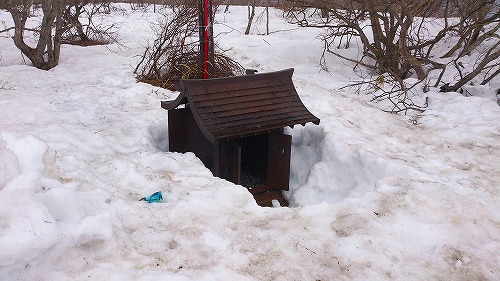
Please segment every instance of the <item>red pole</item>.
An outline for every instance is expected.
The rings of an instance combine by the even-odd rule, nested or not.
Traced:
[[[209,24],[209,0],[204,0],[203,5],[203,78],[206,79],[208,78],[208,74],[209,42],[208,38]]]

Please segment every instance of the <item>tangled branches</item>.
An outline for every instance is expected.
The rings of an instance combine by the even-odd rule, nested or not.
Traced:
[[[170,57],[168,61],[169,62],[168,67],[164,74],[155,75],[139,74],[137,79],[141,82],[147,83],[156,86],[173,90],[175,89],[171,81],[171,78],[177,76],[183,79],[201,79],[203,76],[203,69],[200,63],[199,51],[191,51],[189,52],[184,52],[180,55]],[[213,77],[225,77],[243,74],[243,67],[230,58],[222,54],[216,53],[210,65],[215,74]]]
[[[408,80],[395,79],[392,75],[387,74],[383,74],[378,76],[373,76],[369,75],[362,77],[360,81],[342,87],[339,89],[351,88],[355,88],[357,93],[364,93],[369,96],[371,102],[381,103],[382,110],[389,113],[397,114],[401,113],[406,115],[411,112],[423,112],[428,106],[428,98],[421,102],[421,104],[417,104],[413,99],[417,94],[417,86],[424,82],[414,79],[410,84]]]
[[[173,7],[171,12],[165,15],[156,25],[157,40],[147,46],[134,72],[136,74],[139,81],[174,90],[173,83],[169,80],[176,75],[185,79],[198,79],[203,77],[203,71],[199,51],[197,7],[196,4]],[[209,63],[212,70],[211,77],[223,77],[243,74],[243,68],[238,63],[226,56],[220,53],[215,53],[212,59]]]
[[[103,21],[98,22],[94,21],[96,16],[104,14],[108,14],[112,11],[109,3],[91,3],[88,1],[77,1],[75,4],[67,6],[63,14],[63,19],[66,27],[66,31],[63,34],[61,39],[62,43],[69,44],[86,46],[91,45],[99,45],[108,44],[116,41],[115,24],[104,24]],[[82,23],[81,19],[82,17],[86,19],[86,23]]]
[[[395,96],[403,99],[401,103],[397,102],[394,112],[399,112],[399,104],[404,105],[409,109],[415,108],[408,95],[408,89],[403,82],[408,79],[416,79],[426,92],[431,79],[435,88],[439,86],[442,92],[459,91],[461,87],[468,83],[487,84],[499,75],[500,39],[498,32],[500,28],[500,9],[496,0],[440,0],[420,1],[358,0],[342,1],[324,0],[320,1],[306,0],[285,1],[284,12],[289,21],[304,27],[311,27],[324,29],[321,38],[324,43],[324,49],[320,64],[327,71],[325,54],[331,54],[345,61],[353,63],[353,71],[369,73],[369,75],[360,75],[368,85],[382,75],[391,75],[391,93],[398,91],[404,94]],[[396,100],[394,95],[384,95],[374,94],[379,99]],[[350,51],[344,51],[352,46],[360,46],[355,55]],[[371,86],[371,93],[381,91]]]

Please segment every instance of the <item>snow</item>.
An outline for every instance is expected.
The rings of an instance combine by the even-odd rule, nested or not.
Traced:
[[[10,39],[0,36],[0,81],[8,81],[10,89],[0,91],[0,280],[399,280],[500,280],[500,206],[498,201],[500,177],[500,108],[489,94],[467,97],[454,93],[441,93],[431,87],[429,108],[423,113],[412,117],[383,113],[377,104],[367,102],[365,97],[340,88],[355,79],[350,66],[332,57],[328,58],[330,73],[321,71],[318,65],[322,47],[317,30],[299,29],[284,22],[272,10],[271,35],[262,36],[263,22],[258,23],[250,35],[244,37],[246,7],[231,7],[228,13],[218,13],[215,28],[219,45],[244,66],[263,72],[295,67],[294,82],[304,103],[321,121],[320,127],[312,124],[286,129],[293,138],[290,191],[286,193],[292,208],[261,208],[245,188],[215,177],[193,153],[169,153],[166,111],[160,108],[160,100],[176,98],[177,93],[136,82],[132,72],[146,40],[152,36],[149,22],[156,16],[138,11],[114,16],[113,20],[120,23],[119,37],[121,45],[83,47],[63,45],[59,66],[49,71],[41,71],[26,65]],[[157,191],[163,191],[164,203],[148,204],[138,200]],[[468,86],[469,92],[493,93],[499,82],[492,81],[490,88]],[[12,26],[10,15],[0,10],[0,19]]]

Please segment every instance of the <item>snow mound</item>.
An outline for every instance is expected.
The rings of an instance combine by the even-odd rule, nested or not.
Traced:
[[[0,81],[8,81],[14,89],[0,92],[0,280],[239,280],[499,280],[500,258],[499,211],[500,107],[487,96],[492,92],[485,87],[474,97],[439,92],[433,87],[424,97],[429,96],[429,108],[409,122],[407,117],[383,113],[365,98],[339,89],[355,80],[350,67],[332,56],[328,58],[332,72],[324,73],[316,66],[324,46],[317,39],[319,31],[291,26],[278,17],[279,11],[270,12],[272,23],[270,36],[238,33],[246,27],[246,7],[231,6],[230,12],[217,14],[220,23],[214,26],[222,48],[245,67],[265,72],[295,67],[294,83],[305,106],[321,120],[321,125],[296,126],[287,132],[293,136],[290,190],[287,195],[295,208],[260,208],[246,188],[215,177],[194,154],[168,152],[167,113],[160,106],[160,100],[176,99],[178,93],[135,82],[133,67],[144,50],[143,42],[153,36],[149,23],[154,13],[131,11],[125,15],[104,15],[122,26],[118,33],[122,45],[95,46],[87,48],[63,45],[59,67],[44,72],[24,65],[22,57],[10,38],[0,38]],[[137,200],[156,191],[162,191],[165,202],[152,204]],[[0,17],[12,27],[11,14],[0,10]],[[265,20],[252,26],[264,30]],[[40,18],[30,18],[31,27]]]
[[[308,126],[304,129],[292,132],[293,137],[291,183],[291,191],[288,195],[292,204],[303,205],[317,204],[323,202],[335,203],[347,198],[352,190],[357,189],[374,190],[380,180],[394,176],[405,175],[409,173],[409,168],[372,154],[361,147],[346,143],[330,134],[326,134],[320,126]]]
[[[43,141],[38,137],[31,135],[18,139],[13,135],[0,132],[0,244],[3,248],[0,252],[0,273],[8,267],[12,270],[29,266],[32,260],[37,260],[48,252],[50,248],[57,244],[61,247],[80,245],[91,242],[109,239],[112,235],[112,227],[110,214],[106,212],[94,215],[87,214],[84,203],[86,198],[80,193],[76,192],[76,185],[72,183],[62,183],[55,179],[58,171],[54,165],[56,156],[54,151]]]
[[[45,163],[49,164],[50,154],[48,145],[34,136],[30,136],[17,140],[14,136],[6,134],[0,134],[0,155],[4,156],[0,160],[1,174],[6,175],[1,177],[0,186],[0,244],[3,248],[0,252],[0,266],[11,265],[23,266],[27,262],[56,243],[61,238],[54,220],[46,206],[37,199],[37,191],[41,191],[41,179],[47,171]]]

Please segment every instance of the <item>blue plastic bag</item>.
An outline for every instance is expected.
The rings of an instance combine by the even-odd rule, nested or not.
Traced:
[[[147,201],[145,202],[150,203],[159,202],[163,200],[162,193],[163,192],[159,191],[154,193],[153,194],[146,197],[140,199],[140,201]]]

